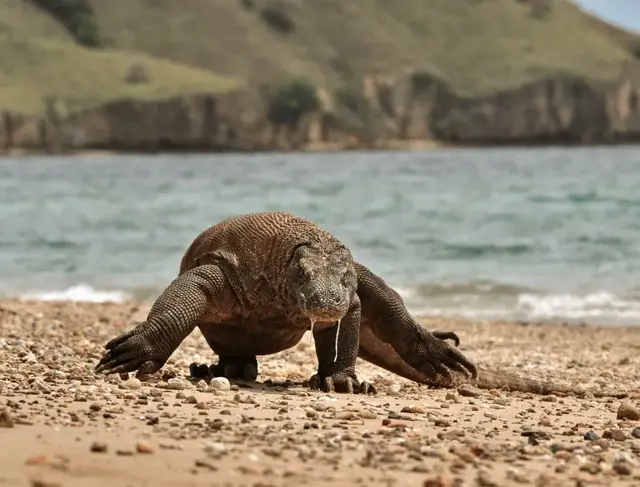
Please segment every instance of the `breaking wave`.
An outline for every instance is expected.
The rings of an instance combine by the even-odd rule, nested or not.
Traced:
[[[24,299],[28,299],[46,301],[64,301],[87,302],[99,303],[104,302],[111,302],[120,303],[132,297],[129,293],[119,290],[104,290],[96,289],[89,285],[85,284],[79,284],[67,288],[63,290],[37,291],[24,293],[19,296]]]
[[[581,294],[552,293],[509,284],[479,281],[470,283],[450,284],[426,284],[414,286],[393,286],[400,294],[408,308],[414,315],[459,316],[477,319],[492,319],[526,321],[553,321],[602,324],[623,324],[640,325],[640,295],[621,296],[605,291]],[[158,288],[142,288],[130,290],[106,289],[95,288],[90,285],[82,283],[60,290],[31,291],[19,294],[20,298],[46,301],[109,302],[119,303],[131,299],[151,302],[163,290]]]
[[[628,295],[620,296],[610,292],[602,291],[581,294],[561,293],[552,293],[512,285],[483,282],[479,283],[440,285],[421,285],[413,287],[396,287],[411,312],[417,315],[461,316],[479,319],[498,319],[524,321],[556,321],[576,323],[640,325],[640,300],[638,296]]]

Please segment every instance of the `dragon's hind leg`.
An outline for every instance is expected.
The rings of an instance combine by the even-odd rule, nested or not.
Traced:
[[[190,375],[194,378],[219,377],[225,377],[228,379],[237,379],[249,381],[256,381],[258,374],[258,365],[256,356],[236,357],[220,356],[218,363],[209,365],[205,364],[192,363],[190,366]]]

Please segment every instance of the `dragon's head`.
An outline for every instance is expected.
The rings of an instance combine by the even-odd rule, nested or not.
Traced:
[[[310,244],[298,246],[295,251],[287,269],[287,285],[290,298],[296,303],[301,311],[312,321],[336,321],[342,319],[348,311],[353,297],[357,289],[357,277],[353,264],[352,254],[345,247],[337,245],[330,250]]]

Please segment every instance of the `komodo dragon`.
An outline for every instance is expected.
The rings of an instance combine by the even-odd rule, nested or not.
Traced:
[[[310,388],[326,391],[376,393],[374,386],[357,379],[355,365],[358,357],[416,382],[438,386],[457,384],[451,372],[471,377],[482,388],[504,387],[514,390],[546,394],[566,390],[551,384],[485,370],[478,378],[476,365],[444,340],[460,341],[452,331],[429,332],[412,318],[399,295],[379,277],[353,259],[351,252],[341,241],[311,221],[283,212],[264,212],[236,216],[212,226],[195,238],[182,259],[179,274],[154,303],[145,321],[107,343],[107,351],[96,366],[96,372],[150,374],[158,371],[187,336],[198,326],[211,348],[219,357],[218,365],[191,364],[191,375],[195,377],[210,375],[255,380],[258,373],[256,356],[276,353],[297,345],[307,330],[312,330],[318,363],[317,372],[309,380]]]

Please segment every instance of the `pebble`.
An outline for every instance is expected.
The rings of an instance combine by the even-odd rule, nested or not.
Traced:
[[[635,438],[640,438],[640,427],[637,427],[632,430],[631,435]]]
[[[14,420],[12,416],[8,410],[4,409],[0,411],[0,428],[13,428],[14,426]]]
[[[461,399],[459,395],[457,393],[453,392],[447,392],[445,398],[445,400],[454,402],[455,403],[461,403]]]
[[[90,451],[94,453],[106,453],[108,449],[107,443],[95,441],[90,446]]]
[[[62,484],[58,482],[40,479],[34,479],[32,480],[31,481],[31,487],[62,487]]]
[[[627,462],[625,461],[621,461],[623,462],[617,462],[613,464],[613,470],[619,475],[625,476],[630,475],[631,475],[632,471],[631,465]]]
[[[361,419],[375,419],[377,418],[377,414],[375,412],[367,410],[363,410],[365,411],[360,411],[358,414]]]
[[[464,386],[457,389],[458,393],[460,396],[469,397],[478,397],[481,395],[481,391],[478,389],[472,387],[466,386]]]
[[[622,420],[628,419],[634,421],[640,420],[640,411],[628,402],[622,402],[617,411],[617,419]]]
[[[154,453],[155,450],[152,445],[145,441],[138,441],[136,444],[136,451],[139,453],[146,454],[150,454]]]
[[[334,419],[345,420],[350,420],[355,419],[357,418],[356,413],[355,413],[351,411],[340,411],[335,413],[334,417],[336,418]]]
[[[609,440],[605,438],[601,438],[593,442],[593,445],[599,447],[604,451],[608,450],[610,446]]]
[[[424,414],[426,413],[425,409],[419,406],[413,405],[407,405],[409,406],[404,406],[401,410],[401,412],[405,413]]]
[[[133,377],[123,382],[122,381],[122,386],[127,389],[132,390],[136,390],[141,388],[142,384],[140,380],[134,377]]]
[[[584,439],[588,441],[595,441],[599,439],[599,437],[596,433],[592,431],[589,431],[584,434]]]
[[[396,396],[400,395],[401,389],[400,385],[396,384],[392,384],[387,388],[386,393],[387,395],[392,396]]]
[[[231,389],[231,385],[228,379],[224,377],[216,377],[211,379],[210,384],[211,388],[218,391],[228,391]]]
[[[199,459],[195,460],[195,466],[197,467],[206,469],[210,471],[217,471],[218,467],[216,466],[211,462],[207,460],[202,459]]]
[[[213,458],[218,458],[222,456],[227,453],[227,448],[223,443],[215,442],[204,442],[203,447],[204,451],[210,456],[215,457]]]
[[[177,378],[170,378],[166,383],[166,388],[174,390],[184,390],[188,388],[189,387],[189,383],[182,379],[175,377]]]
[[[441,475],[431,478],[426,479],[423,483],[423,487],[452,487],[454,484],[452,479]]]
[[[624,432],[618,429],[614,429],[612,430],[606,430],[603,434],[603,438],[612,439],[616,441],[624,441],[626,440],[626,436]]]

